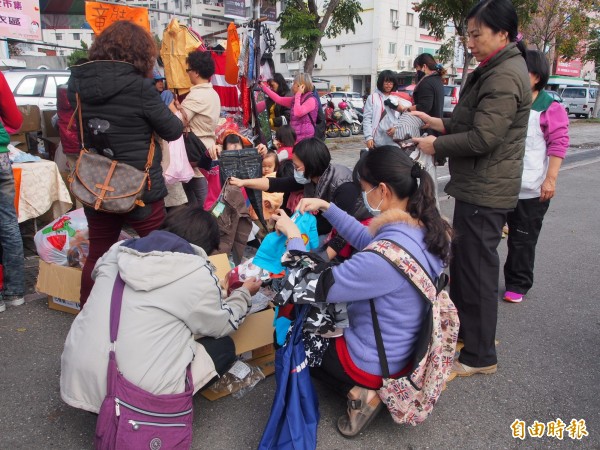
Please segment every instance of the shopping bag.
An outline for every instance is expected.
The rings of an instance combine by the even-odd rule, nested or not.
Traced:
[[[302,336],[302,325],[310,305],[295,306],[297,318],[294,323],[292,331],[287,343],[276,351],[275,362],[276,389],[269,419],[258,447],[261,450],[289,450],[314,450],[317,445],[317,431],[319,419],[318,399],[311,380]]]
[[[194,175],[194,171],[189,162],[183,136],[178,139],[168,143],[169,155],[169,165],[164,174],[165,182],[168,184],[174,184],[178,182],[188,182]]]

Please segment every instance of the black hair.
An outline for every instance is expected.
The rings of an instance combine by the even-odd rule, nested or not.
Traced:
[[[279,168],[279,160],[277,154],[277,152],[272,150],[269,150],[263,158],[263,160],[269,157],[275,158],[274,159],[275,163],[274,166],[274,170],[276,173]]]
[[[278,95],[282,96],[286,96],[290,93],[290,89],[284,77],[281,73],[274,73],[273,76],[272,80],[278,84],[278,88],[276,92]]]
[[[391,92],[395,92],[398,86],[398,81],[397,74],[390,70],[383,70],[379,75],[377,81],[377,88],[383,92],[383,85],[385,81],[392,81],[394,84]]]
[[[190,243],[200,247],[209,255],[219,248],[220,240],[220,235],[217,220],[211,213],[205,211],[201,208],[188,205],[183,205],[170,210],[160,228],[162,230],[170,232],[184,239]]]
[[[293,152],[304,165],[304,174],[305,178],[310,179],[313,177],[320,177],[330,165],[331,160],[331,156],[327,146],[319,139],[314,137],[302,140],[295,145],[293,149]]]
[[[295,130],[289,125],[283,125],[278,128],[275,134],[275,138],[285,147],[293,147],[296,141],[297,137]]]
[[[526,55],[526,61],[528,72],[539,77],[539,81],[535,84],[534,88],[536,91],[540,91],[544,89],[548,82],[550,74],[550,65],[544,53],[537,50],[527,50]]]
[[[446,71],[441,64],[438,64],[432,55],[428,53],[422,53],[416,57],[413,64],[413,68],[417,69],[417,66],[421,67],[423,66],[427,66],[429,70],[437,72],[441,76],[445,75]]]
[[[186,59],[189,69],[197,72],[200,77],[207,80],[210,79],[215,72],[215,65],[210,52],[205,52],[197,50],[189,53]]]
[[[519,34],[518,29],[519,22],[517,12],[511,0],[481,0],[467,13],[466,22],[473,18],[476,23],[483,24],[489,28],[496,34],[503,31],[507,33],[509,42],[516,42],[518,48],[521,52],[522,56],[526,59],[526,46],[523,40],[518,39]]]
[[[381,146],[371,150],[364,157],[359,160],[358,171],[360,178],[373,186],[378,186],[381,182],[387,185],[399,199],[408,198],[407,212],[414,218],[422,222],[426,230],[425,241],[428,250],[442,259],[445,265],[449,263],[450,253],[450,242],[452,234],[452,229],[449,223],[442,218],[436,204],[434,181],[426,170],[412,160],[403,150],[395,146]]]
[[[223,150],[228,150],[228,145],[240,144],[243,149],[244,145],[244,144],[240,136],[235,133],[230,133],[224,138],[222,146]]]

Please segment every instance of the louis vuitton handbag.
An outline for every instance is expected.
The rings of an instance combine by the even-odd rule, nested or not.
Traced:
[[[152,134],[148,156],[144,171],[139,170],[129,165],[89,151],[84,145],[81,103],[77,93],[77,109],[82,150],[81,151],[74,170],[70,175],[68,179],[72,194],[86,206],[101,211],[111,213],[126,213],[132,210],[137,206],[145,206],[141,198],[146,184],[150,190],[149,170],[152,164],[155,148],[154,136]]]

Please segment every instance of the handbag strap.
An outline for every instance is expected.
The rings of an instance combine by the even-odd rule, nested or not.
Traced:
[[[120,322],[120,318],[123,294],[125,286],[125,284],[118,272],[113,287],[111,298],[110,315],[110,339],[112,344],[116,341]]]
[[[79,93],[76,93],[76,100],[77,104],[76,108],[78,116],[79,126],[81,145],[82,150],[85,150],[83,129],[82,112],[81,103]],[[154,134],[152,131],[151,136],[150,145],[147,159],[144,171],[148,173],[154,159],[155,149],[155,143]]]
[[[384,346],[381,332],[377,315],[375,307],[374,300],[370,298],[370,304],[372,320],[376,343],[382,371],[382,378],[389,378],[389,368]]]

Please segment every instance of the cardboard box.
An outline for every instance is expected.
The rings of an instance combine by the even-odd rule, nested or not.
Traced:
[[[35,105],[19,105],[18,107],[22,114],[23,118],[23,123],[20,132],[34,132],[41,131],[41,115],[39,107]]]
[[[36,287],[37,291],[48,295],[48,308],[73,314],[77,314],[80,309],[79,301],[80,293],[81,269],[57,265],[48,263],[40,259],[39,266],[39,272]]]

